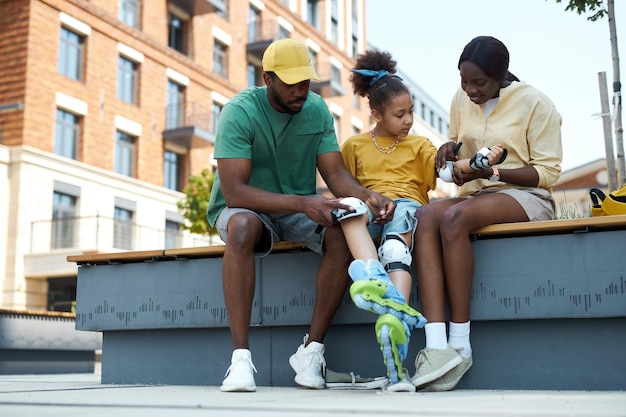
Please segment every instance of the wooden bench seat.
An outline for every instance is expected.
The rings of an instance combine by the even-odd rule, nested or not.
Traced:
[[[478,239],[494,237],[550,234],[597,230],[610,230],[626,228],[626,215],[611,216],[528,222],[497,224],[478,229],[472,234],[472,239]],[[140,262],[162,260],[171,260],[179,258],[201,258],[222,257],[226,245],[212,245],[199,247],[149,250],[106,253],[93,253],[67,256],[68,262],[73,262],[79,265],[90,264],[95,265],[106,264]],[[281,241],[274,244],[273,252],[277,253],[302,250],[307,249],[299,242]]]

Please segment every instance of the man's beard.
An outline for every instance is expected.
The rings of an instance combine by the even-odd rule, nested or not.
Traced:
[[[306,101],[306,97],[302,98],[301,100],[297,99],[290,102],[285,102],[279,95],[274,92],[273,88],[269,87],[268,90],[275,104],[282,109],[284,113],[292,114],[296,114],[300,112],[302,108],[294,110],[290,107],[290,104],[295,103],[299,101]]]

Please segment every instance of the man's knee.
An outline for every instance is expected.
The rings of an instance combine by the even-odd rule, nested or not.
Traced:
[[[228,230],[227,245],[242,246],[250,245],[254,246],[261,238],[264,230],[264,226],[261,220],[255,214],[244,212],[233,214],[228,221]]]

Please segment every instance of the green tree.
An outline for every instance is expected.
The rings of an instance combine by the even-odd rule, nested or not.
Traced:
[[[626,184],[626,165],[624,153],[622,118],[622,105],[619,58],[616,27],[614,7],[614,0],[565,0],[568,4],[565,11],[576,11],[579,15],[589,13],[588,20],[595,22],[605,16],[608,16],[613,68],[613,95],[614,117],[614,130],[616,138],[617,158],[619,169],[618,188],[622,185]],[[614,156],[607,154],[607,159]],[[557,3],[562,3],[562,0],[556,0]],[[615,175],[615,173],[609,173],[609,175]]]
[[[181,226],[183,230],[187,230],[192,233],[201,234],[216,234],[215,228],[210,226],[206,218],[206,213],[211,192],[214,180],[214,174],[207,169],[203,169],[199,176],[189,176],[188,183],[183,189],[183,193],[187,196],[177,203],[178,209],[185,218],[188,223]]]

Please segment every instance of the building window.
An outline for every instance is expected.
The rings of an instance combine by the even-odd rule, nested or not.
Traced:
[[[135,157],[136,139],[133,137],[125,133],[118,130],[116,133],[115,166],[115,172],[126,176],[133,177],[135,170]]]
[[[311,49],[309,49],[309,53],[311,61],[311,64],[316,73],[319,75],[318,66],[318,59],[317,52]]]
[[[214,42],[213,70],[215,73],[227,79],[228,72],[227,59],[227,46],[217,41]]]
[[[140,8],[140,0],[120,0],[120,20],[130,26],[135,28],[139,28]]]
[[[320,13],[320,0],[307,0],[307,22],[312,25],[315,29],[319,31],[321,30]]]
[[[339,39],[339,13],[338,0],[331,0],[331,5],[330,28],[330,40],[332,44],[338,45]]]
[[[165,227],[165,249],[176,248],[181,246],[180,223],[170,220],[166,220]]]
[[[77,276],[69,277],[56,277],[47,279],[48,287],[48,311],[58,311],[75,313],[77,281]]]
[[[261,32],[261,24],[260,11],[253,7],[250,7],[248,17],[248,43],[256,42],[260,40]]]
[[[361,99],[359,95],[355,94],[353,96],[352,102],[353,100],[353,108],[358,109],[362,108],[361,107]]]
[[[352,0],[352,20],[351,18],[352,26],[352,42],[351,49],[352,57],[356,57],[358,53],[358,33],[359,23],[358,4],[358,0]]]
[[[54,154],[73,159],[77,159],[77,150],[80,131],[80,116],[78,116],[57,108],[56,115]]]
[[[84,45],[85,37],[74,32],[64,27],[61,27],[60,42],[58,62],[58,69],[59,73],[69,78],[80,81],[84,80],[83,79]]]
[[[216,134],[220,115],[222,110],[223,106],[217,103],[213,102],[211,110],[211,133]]]
[[[183,156],[175,152],[166,149],[164,156],[164,187],[171,190],[180,191],[182,187],[181,186]]]
[[[131,250],[133,245],[133,235],[132,231],[133,227],[133,211],[119,207],[115,207],[114,212],[114,229],[113,244],[114,248],[126,250]]]
[[[130,60],[120,56],[118,62],[118,77],[117,98],[128,103],[136,105],[137,103],[138,77],[138,64]]]
[[[279,29],[278,38],[281,39],[289,38],[291,33],[289,29],[284,27],[281,25],[279,25]]]
[[[261,68],[253,64],[248,63],[247,68],[247,86],[249,87],[262,85],[263,81],[261,76],[262,72]]]
[[[179,84],[169,80],[167,90],[166,120],[166,129],[175,129],[183,126],[184,120],[184,99],[185,87]]]
[[[185,44],[184,39],[186,23],[187,23],[183,18],[179,17],[172,13],[169,13],[168,22],[168,46],[173,49],[181,53],[185,54]]]
[[[336,66],[332,64],[331,65],[331,80],[330,78],[331,84],[332,84],[336,86],[341,86],[341,69]]]
[[[74,247],[76,214],[76,204],[77,198],[74,196],[55,191],[53,195],[52,231],[51,242],[52,249],[69,248]]]

